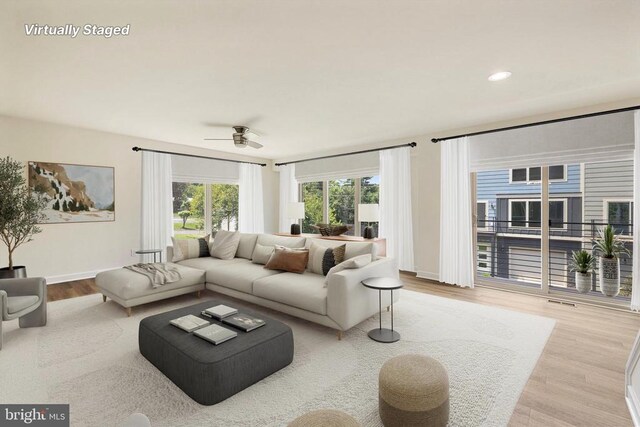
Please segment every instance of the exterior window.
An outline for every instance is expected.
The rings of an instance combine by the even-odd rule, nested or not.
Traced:
[[[529,168],[521,168],[511,169],[511,183],[532,183],[541,181],[541,167],[531,167]],[[549,166],[549,181],[561,181],[566,179],[565,173],[566,169],[565,165]]]
[[[353,227],[344,235],[361,236],[365,227],[369,225],[374,228],[374,233],[378,236],[378,222],[364,223],[360,224],[356,215],[356,205],[360,203],[365,204],[379,204],[379,185],[380,179],[378,175],[355,178],[342,178],[324,181],[300,183],[299,188],[300,201],[305,202],[305,217],[302,223],[302,233],[317,233],[313,225],[327,222],[331,224],[341,223]]]
[[[541,167],[531,167],[533,168],[529,168],[529,172],[528,181],[540,181],[541,179]]]
[[[550,228],[559,228],[561,229],[565,227],[565,200],[549,200],[549,212]]]
[[[329,181],[329,224],[335,224],[340,223],[353,227],[347,232],[343,235],[355,235],[355,225],[355,183],[354,179],[339,179]]]
[[[565,171],[566,169],[564,165],[560,165],[556,166],[550,166],[549,169],[549,180],[552,181],[559,181],[564,180],[566,179],[565,175]]]
[[[239,186],[235,184],[211,184],[172,182],[173,198],[173,219],[174,236],[179,239],[189,239],[202,237],[206,234],[220,230],[237,231],[238,227],[238,194]],[[211,222],[207,223],[209,217]]]
[[[315,233],[316,231],[312,226],[323,221],[323,182],[310,182],[301,184],[301,201],[305,203],[305,217],[302,222],[302,233]]]
[[[173,220],[174,237],[178,239],[196,239],[205,235],[205,184],[192,183],[172,182],[173,200]]]
[[[211,230],[214,232],[219,230],[238,231],[238,217],[239,195],[239,186],[234,184],[211,184],[211,216],[212,226]]]
[[[360,203],[365,204],[379,204],[379,176],[373,176],[371,177],[362,177],[360,180]],[[360,235],[364,235],[364,228],[369,224],[374,230],[374,235],[378,237],[379,227],[379,222],[360,223]]]
[[[541,224],[541,201],[537,200],[511,200],[509,206],[509,217],[510,227],[519,227],[540,228]],[[566,205],[565,200],[549,200],[549,212],[550,228],[564,228],[566,220]]]
[[[480,229],[486,229],[487,227],[488,211],[487,207],[488,203],[487,201],[481,201],[477,202],[477,228]]]
[[[631,224],[633,219],[632,217],[633,213],[633,202],[629,201],[606,201],[607,209],[607,221],[609,224],[616,225]]]
[[[527,180],[527,170],[526,168],[522,168],[520,169],[512,169],[511,172],[511,181],[514,182],[526,182]]]

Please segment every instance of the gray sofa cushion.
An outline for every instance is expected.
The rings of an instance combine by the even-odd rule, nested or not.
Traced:
[[[297,237],[279,236],[266,234],[262,234],[258,236],[257,243],[266,246],[270,246],[279,245],[284,246],[290,248],[305,248],[306,237]]]
[[[246,233],[240,233],[240,241],[238,246],[237,251],[235,256],[239,258],[252,259],[252,257],[258,234]]]
[[[219,265],[228,266],[235,263],[245,261],[241,258],[236,258],[229,260],[222,260],[217,258],[209,257],[205,257],[201,258],[197,258],[180,261],[178,265],[182,265],[207,271],[206,270],[215,265]]]
[[[153,288],[148,277],[124,268],[106,271],[99,273],[96,277],[96,285],[101,289],[103,289],[125,300],[163,292],[188,286],[204,283],[204,271],[199,269],[191,268],[182,263],[198,260],[204,258],[196,258],[183,261],[179,264],[167,263],[170,267],[176,267],[180,273],[182,277],[179,281]]]
[[[327,289],[324,285],[324,276],[316,274],[307,271],[301,274],[287,272],[259,279],[253,282],[253,294],[256,296],[285,304],[322,315],[327,315],[326,301],[327,297]]]
[[[215,284],[249,294],[253,294],[253,282],[258,279],[282,273],[278,271],[265,269],[262,265],[252,263],[247,261],[230,265],[228,268],[224,267],[215,268],[207,270],[207,282]]]

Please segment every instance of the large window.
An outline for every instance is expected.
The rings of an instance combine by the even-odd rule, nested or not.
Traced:
[[[541,200],[509,200],[509,221],[510,227],[519,227],[540,228],[541,224]],[[565,200],[549,200],[549,214],[550,228],[564,228],[565,226],[567,213]]]
[[[379,202],[379,176],[374,176],[358,178],[339,178],[331,180],[301,183],[299,187],[299,199],[305,203],[305,216],[301,224],[303,233],[317,233],[313,225],[327,222],[331,224],[344,224],[353,227],[344,235],[362,235],[362,231],[367,224],[359,224],[357,216],[357,203],[364,203],[371,204]],[[377,234],[378,226],[377,222],[370,223]]]
[[[173,182],[172,188],[173,192],[173,224],[175,237],[181,239],[197,238],[218,230],[236,231],[238,227],[238,185],[232,184],[209,184]]]

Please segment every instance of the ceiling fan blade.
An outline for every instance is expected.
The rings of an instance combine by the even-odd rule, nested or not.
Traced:
[[[233,141],[233,139],[227,138],[222,139],[214,138],[204,138],[204,140],[215,141]]]
[[[259,149],[263,147],[263,145],[254,141],[248,140],[247,139],[247,144],[253,148]]]
[[[261,135],[251,130],[247,130],[245,133],[245,135],[250,135],[248,134],[255,136],[256,138],[260,138]]]

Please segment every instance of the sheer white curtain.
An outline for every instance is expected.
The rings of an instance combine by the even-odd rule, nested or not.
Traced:
[[[441,182],[440,205],[440,250],[439,273],[441,282],[466,287],[473,287],[473,244],[470,169],[469,146],[468,137],[440,142],[441,148]]]
[[[633,281],[632,286],[631,309],[635,311],[640,311],[640,283],[638,282],[640,277],[640,168],[640,111],[635,111],[634,116],[634,137],[635,141],[634,160],[634,192],[633,215],[633,261],[632,273]]]
[[[171,244],[171,238],[173,234],[172,211],[172,180],[171,155],[142,151],[142,198],[141,221],[141,249],[160,249],[164,252],[167,246]]]
[[[291,220],[288,216],[288,212],[289,202],[298,202],[298,185],[295,176],[295,164],[289,164],[280,166],[279,200],[279,231],[285,233],[290,232]]]
[[[379,230],[379,236],[387,239],[387,256],[396,259],[400,270],[415,271],[413,245],[411,190],[411,174],[410,147],[403,147],[398,149],[380,150],[379,155],[380,178],[379,211],[380,215]]]
[[[263,196],[262,173],[262,166],[258,165],[241,163],[239,166],[239,209],[238,213],[239,219],[239,231],[250,233],[264,233],[264,211]]]

